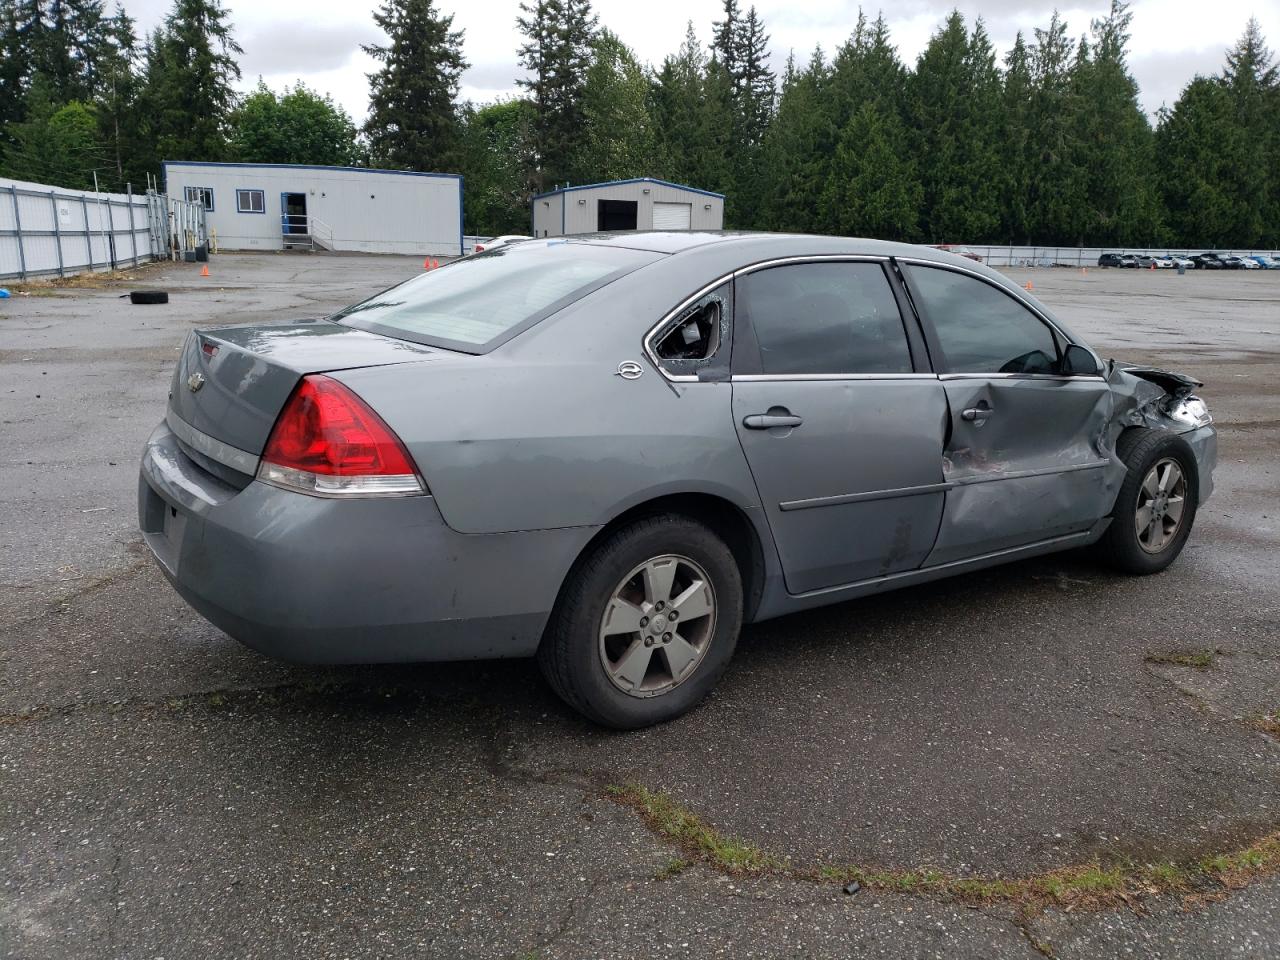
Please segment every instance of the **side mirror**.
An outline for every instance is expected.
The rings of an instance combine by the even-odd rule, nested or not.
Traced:
[[[1072,344],[1067,347],[1063,359],[1063,374],[1069,376],[1095,376],[1101,373],[1096,358],[1089,350],[1077,344]]]

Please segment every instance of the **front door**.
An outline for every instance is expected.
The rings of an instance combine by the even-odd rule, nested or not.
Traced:
[[[1105,468],[1111,462],[1098,446],[1113,400],[1103,377],[1062,375],[1064,337],[1025,305],[993,283],[968,273],[919,264],[903,266],[912,296],[933,339],[934,363],[941,371],[950,414],[945,469],[948,488],[943,524],[928,565],[956,561],[1086,530],[1108,512],[1109,498],[1114,496]]]
[[[780,555],[788,591],[796,595],[919,567],[933,545],[943,511],[942,442],[947,402],[937,376],[915,371],[901,313],[882,262],[824,260],[769,267],[738,277],[735,286],[735,329],[733,353],[733,417]]]
[[[284,235],[306,234],[308,230],[306,193],[281,193],[282,221],[282,231]]]

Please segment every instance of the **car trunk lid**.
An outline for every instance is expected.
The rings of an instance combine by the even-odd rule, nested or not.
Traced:
[[[194,330],[185,342],[171,385],[167,420],[182,444],[202,462],[210,460],[243,473],[252,473],[281,409],[303,375],[356,368],[432,360],[442,354],[440,350],[385,337],[319,319],[280,324]]]

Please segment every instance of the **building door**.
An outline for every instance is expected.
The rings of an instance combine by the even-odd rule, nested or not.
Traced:
[[[653,230],[689,230],[691,226],[691,203],[660,202],[655,201],[653,205]]]
[[[637,230],[638,202],[634,201],[600,199],[598,203],[598,217],[597,230],[604,231]]]
[[[287,236],[308,233],[308,227],[306,193],[281,193],[282,234]]]

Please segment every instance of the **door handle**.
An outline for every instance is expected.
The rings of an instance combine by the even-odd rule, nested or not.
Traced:
[[[743,421],[744,428],[756,430],[765,430],[777,427],[796,427],[804,423],[800,416],[790,415],[758,414],[746,416]]]
[[[971,408],[963,410],[962,417],[964,420],[973,422],[984,420],[995,412],[993,408]]]

